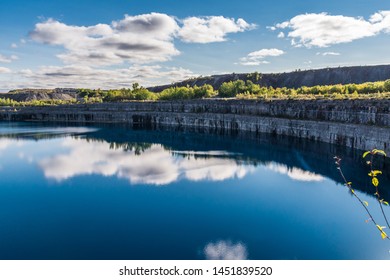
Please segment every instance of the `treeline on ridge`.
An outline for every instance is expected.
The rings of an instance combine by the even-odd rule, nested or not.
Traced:
[[[104,90],[98,89],[78,89],[77,91],[79,98],[67,101],[54,99],[46,100],[16,101],[8,98],[4,99],[0,98],[0,106],[37,105],[52,105],[76,103],[89,103],[130,101],[135,100],[142,101],[165,100],[182,100],[208,98],[213,98],[217,97],[222,98],[257,99],[343,99],[366,98],[390,98],[390,79],[385,81],[369,82],[360,84],[330,85],[325,85],[309,87],[305,86],[297,88],[282,88],[264,87],[254,83],[250,80],[245,81],[240,80],[225,82],[216,90],[211,85],[195,86],[170,87],[158,93],[152,92],[136,83],[130,88]]]
[[[101,98],[101,100],[110,102],[114,101],[137,100],[178,100],[208,98],[216,97],[225,98],[256,98],[260,99],[279,98],[327,98],[331,99],[367,97],[367,95],[374,95],[371,97],[387,97],[386,93],[390,93],[390,79],[385,81],[362,83],[364,84],[329,85],[308,87],[304,86],[296,89],[283,87],[283,88],[264,87],[254,83],[250,80],[245,81],[240,80],[225,82],[216,90],[210,85],[194,86],[170,87],[158,93],[152,92],[136,83],[135,83],[131,89],[107,90],[102,90],[80,89],[79,92],[82,97],[87,99],[94,98]]]

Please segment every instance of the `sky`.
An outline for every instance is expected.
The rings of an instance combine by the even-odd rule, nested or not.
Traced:
[[[325,1],[303,0],[256,0],[234,1],[224,0],[192,1],[158,0],[70,0],[64,1],[50,0],[0,0],[0,92],[18,88],[47,88],[66,87],[89,88],[117,88],[130,87],[135,81],[144,86],[167,84],[193,77],[230,73],[247,73],[252,72],[269,73],[293,71],[297,69],[312,69],[345,66],[390,64],[390,0],[329,0]]]

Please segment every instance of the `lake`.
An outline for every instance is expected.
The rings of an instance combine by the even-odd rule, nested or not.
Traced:
[[[2,122],[0,128],[0,259],[250,259],[390,259],[390,240],[382,240],[379,230],[370,221],[363,207],[343,184],[333,159],[336,154],[342,158],[342,168],[360,198],[368,203],[371,212],[381,225],[385,225],[368,176],[368,169],[362,157],[362,152],[338,146],[267,135],[255,136],[239,134],[214,134],[201,131],[151,130],[131,129],[123,125],[72,125]],[[380,160],[379,164],[385,173],[379,177],[381,196],[390,201],[389,160]],[[390,216],[390,207],[384,206],[385,212]]]

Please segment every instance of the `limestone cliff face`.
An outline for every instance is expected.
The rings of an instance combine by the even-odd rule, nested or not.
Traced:
[[[92,122],[126,123],[134,127],[147,127],[156,128],[166,126],[181,128],[192,128],[227,133],[248,132],[254,135],[265,133],[277,135],[283,135],[342,145],[358,149],[367,150],[375,148],[385,150],[390,156],[390,100],[377,101],[373,100],[337,100],[333,101],[319,100],[315,101],[283,100],[265,102],[261,101],[239,100],[195,100],[191,101],[173,101],[112,103],[13,108],[7,107],[0,108],[0,120],[7,121],[34,121],[77,122],[81,123]]]
[[[184,86],[188,85],[193,86],[195,85],[200,86],[205,84],[209,84],[218,89],[222,83],[239,79],[244,80],[251,80],[255,83],[265,86],[295,88],[303,86],[328,85],[341,84],[372,82],[390,79],[390,65],[379,65],[377,66],[361,66],[349,67],[329,68],[313,70],[297,71],[287,73],[265,74],[258,73],[260,74],[257,76],[249,73],[241,74],[235,74],[217,75],[206,77],[197,78],[173,84],[173,86]],[[168,85],[160,86],[148,88],[152,91],[159,92],[168,87],[172,86],[172,84]]]

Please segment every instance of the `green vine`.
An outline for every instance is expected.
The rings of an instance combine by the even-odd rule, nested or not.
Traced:
[[[387,228],[390,228],[389,222],[383,207],[383,205],[389,206],[388,202],[381,198],[379,188],[379,182],[378,175],[382,174],[382,171],[374,169],[373,164],[375,155],[382,155],[386,156],[386,154],[383,150],[373,149],[372,151],[366,151],[363,155],[363,159],[370,155],[370,160],[366,162],[370,169],[370,173],[367,175],[371,177],[371,183],[375,188],[375,192],[374,194],[378,202],[383,216],[386,221]],[[368,202],[361,199],[356,193],[352,187],[352,182],[348,181],[345,176],[342,170],[341,165],[341,158],[335,155],[335,163],[340,174],[344,182],[344,185],[348,188],[351,193],[360,203],[367,213],[369,217],[368,221],[372,221],[372,222],[380,232],[382,239],[386,239],[390,240],[390,238],[384,230],[386,227],[384,226],[380,226],[376,221],[370,211]]]

